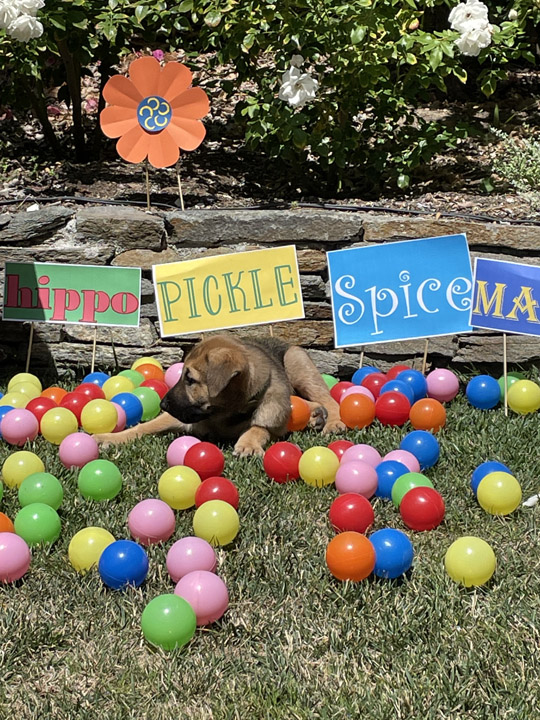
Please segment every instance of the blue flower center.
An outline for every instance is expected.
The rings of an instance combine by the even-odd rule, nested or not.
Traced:
[[[137,118],[140,125],[143,129],[151,133],[157,133],[163,130],[170,122],[172,115],[172,110],[170,104],[163,98],[159,96],[148,96],[141,101],[137,109]]]

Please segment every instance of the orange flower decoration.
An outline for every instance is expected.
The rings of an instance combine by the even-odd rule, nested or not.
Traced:
[[[170,62],[163,67],[153,56],[146,56],[133,61],[129,67],[129,77],[118,75],[111,77],[104,87],[103,94],[108,105],[100,114],[100,124],[103,131],[109,138],[119,138],[116,147],[120,157],[131,163],[138,163],[147,158],[151,165],[157,168],[173,166],[179,160],[180,150],[193,150],[199,146],[207,133],[200,119],[209,112],[209,101],[205,92],[199,87],[191,87],[192,73],[186,66],[176,62]]]

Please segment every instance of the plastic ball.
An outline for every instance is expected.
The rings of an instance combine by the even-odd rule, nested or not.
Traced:
[[[401,371],[396,377],[397,380],[404,382],[410,386],[414,394],[414,402],[426,397],[427,391],[427,381],[424,375],[420,371],[412,369]]]
[[[427,395],[441,402],[448,402],[455,398],[459,391],[459,379],[451,370],[443,368],[438,368],[433,370],[426,376],[427,388]]]
[[[40,429],[42,436],[51,443],[59,445],[65,437],[78,431],[79,425],[77,419],[73,413],[66,408],[56,407],[46,412],[41,418]]]
[[[91,373],[87,375],[83,378],[82,384],[95,384],[102,388],[104,382],[108,380],[110,376],[103,372],[96,371]]]
[[[229,479],[222,477],[210,477],[200,484],[195,493],[195,504],[197,508],[204,503],[215,499],[225,501],[237,510],[239,503],[239,494],[235,485]]]
[[[423,474],[416,472],[409,472],[399,477],[394,484],[392,489],[391,496],[392,501],[397,508],[399,508],[403,498],[408,491],[415,487],[433,487],[432,482]]]
[[[205,540],[213,546],[222,546],[227,545],[235,539],[239,529],[239,520],[237,512],[230,504],[221,500],[211,500],[202,504],[195,512],[193,519],[193,529],[196,536]]]
[[[114,536],[106,530],[100,527],[91,526],[84,528],[76,533],[72,538],[69,544],[68,551],[68,557],[71,564],[76,571],[83,574],[98,564],[100,557],[105,548],[112,544],[115,540]]]
[[[340,405],[342,404],[344,399],[350,395],[355,395],[357,394],[364,395],[370,399],[371,401],[375,402],[375,399],[372,393],[366,388],[361,385],[354,385],[348,388],[342,393],[341,398]]]
[[[116,409],[111,401],[100,399],[96,399],[90,401],[83,409],[81,415],[81,425],[86,432],[92,434],[105,433],[112,432],[116,425],[118,418]]]
[[[4,513],[0,511],[0,533],[8,532],[15,533],[14,525],[10,518]]]
[[[78,477],[77,482],[80,493],[85,498],[99,501],[112,499],[118,495],[122,488],[122,477],[118,468],[113,462],[103,459],[97,459],[89,461],[81,468]]]
[[[375,551],[372,544],[365,535],[352,531],[346,531],[336,535],[327,545],[325,558],[327,566],[332,575],[340,580],[361,581],[370,575],[375,565]]]
[[[377,399],[383,386],[387,383],[387,379],[386,375],[380,372],[367,374],[360,384],[364,387],[368,389],[373,395],[375,399]]]
[[[11,406],[7,405],[3,406],[0,406],[0,438],[2,437],[2,433],[1,428],[3,419],[7,413],[15,409]]]
[[[263,458],[263,468],[268,477],[278,483],[284,483],[291,480],[295,480],[300,477],[299,468],[299,462],[302,455],[302,451],[297,445],[285,441],[281,441],[270,446],[265,452]]]
[[[161,380],[155,379],[149,379],[143,381],[140,385],[141,388],[149,388],[155,391],[158,395],[161,401],[169,390],[169,389],[165,382]]]
[[[359,460],[368,464],[375,468],[381,461],[380,453],[373,447],[369,445],[360,443],[354,445],[344,452],[340,463],[344,464],[351,461],[355,461]]]
[[[394,484],[399,477],[409,472],[409,469],[402,463],[395,460],[384,460],[375,468],[378,480],[377,488],[375,492],[375,495],[382,498],[391,499],[391,492]]]
[[[336,488],[340,494],[352,493],[356,493],[369,499],[373,496],[377,488],[378,481],[376,469],[367,463],[362,461],[352,461],[340,464],[335,475]]]
[[[448,549],[445,555],[444,562],[446,571],[453,580],[467,587],[483,585],[491,578],[496,568],[496,558],[492,548],[487,542],[480,538],[472,536],[464,536],[453,542]]]
[[[413,546],[410,540],[405,533],[397,529],[389,528],[384,528],[375,532],[368,537],[373,546],[375,551],[375,564],[373,570],[374,575],[382,578],[393,579],[401,576],[409,570],[412,564],[414,556]]]
[[[29,568],[31,560],[31,554],[27,543],[23,538],[11,532],[0,532],[0,582],[5,583],[11,583],[16,581],[23,577]]]
[[[300,476],[306,484],[317,487],[322,487],[334,482],[340,463],[336,455],[326,447],[320,446],[314,446],[303,453],[300,459],[298,467]]]
[[[157,358],[145,356],[138,359],[133,362],[131,366],[131,370],[138,370],[139,366],[150,364],[155,366],[163,371],[163,368],[161,363]]]
[[[368,397],[359,393],[354,393],[342,399],[339,409],[341,419],[349,429],[361,429],[371,424],[375,417],[375,403]]]
[[[365,377],[372,373],[377,373],[381,372],[376,368],[371,366],[363,366],[354,372],[353,377],[352,375],[351,381],[356,385],[361,385],[361,384]]]
[[[119,405],[123,408],[126,416],[126,428],[129,428],[138,424],[141,420],[143,413],[143,407],[140,399],[131,393],[121,393],[112,397],[112,403]]]
[[[439,443],[433,434],[423,430],[416,430],[407,434],[402,440],[400,444],[400,449],[410,452],[417,458],[421,469],[432,467],[438,461],[440,453]]]
[[[105,547],[101,553],[98,562],[98,570],[101,578],[105,585],[114,590],[122,589],[128,586],[138,587],[143,583],[147,575],[149,566],[148,557],[145,549],[135,542],[128,540],[116,540]]]
[[[477,494],[478,485],[485,476],[493,472],[500,471],[512,474],[510,469],[502,463],[497,461],[486,461],[477,466],[473,472],[470,483],[471,488],[475,495]]]
[[[40,396],[32,400],[28,403],[25,409],[31,412],[35,416],[38,421],[39,427],[43,416],[47,411],[58,407],[54,400],[44,397]]]
[[[0,406],[11,406],[11,408],[17,408],[21,409],[25,408],[29,401],[29,398],[22,394],[17,392],[12,391],[6,393],[0,400]]]
[[[290,404],[291,410],[289,419],[287,425],[287,431],[291,432],[304,430],[307,426],[309,422],[311,414],[310,408],[307,402],[301,397],[292,395],[290,398]]]
[[[105,395],[105,400],[111,400],[116,394],[132,392],[135,388],[135,385],[129,377],[118,375],[116,375],[111,377],[103,384],[102,389]]]
[[[38,377],[33,374],[24,372],[23,373],[19,373],[12,377],[8,383],[7,390],[10,391],[17,385],[21,383],[28,383],[34,385],[38,390],[38,395],[42,390],[42,384]]]
[[[182,510],[195,506],[195,497],[197,490],[201,484],[201,480],[196,471],[191,468],[184,465],[170,467],[162,473],[158,482],[158,493],[161,499],[174,510]]]
[[[340,381],[334,385],[330,389],[330,394],[333,399],[339,404],[341,402],[341,398],[344,392],[349,388],[353,387],[353,383],[348,381]]]
[[[225,459],[223,453],[215,444],[208,442],[200,442],[193,445],[186,451],[183,464],[195,470],[203,482],[209,477],[221,475],[224,469]]]
[[[145,380],[154,379],[164,381],[164,373],[163,369],[152,363],[145,363],[137,365],[136,371],[141,374],[142,374]]]
[[[174,534],[176,519],[174,513],[170,506],[162,500],[158,499],[151,498],[138,502],[130,512],[128,516],[128,526],[132,537],[142,544],[147,545],[163,542],[169,539]]]
[[[524,379],[523,375],[518,372],[508,372],[506,376],[506,381],[507,393],[511,386],[519,380]],[[498,378],[498,382],[500,389],[500,397],[501,401],[504,401],[505,393],[505,379],[504,375]]]
[[[30,382],[21,382],[14,385],[9,389],[8,393],[17,393],[21,394],[26,397],[27,402],[40,396],[41,391],[34,383]]]
[[[160,595],[152,599],[146,606],[141,615],[141,626],[144,637],[148,642],[165,650],[172,650],[176,648],[180,648],[190,641],[196,631],[196,615],[190,604],[183,598],[173,593]]]
[[[59,406],[70,410],[75,416],[80,425],[81,420],[81,414],[83,409],[88,402],[90,402],[90,398],[82,393],[73,391],[75,392],[68,392],[62,399]]]
[[[445,512],[445,506],[443,498],[434,488],[426,487],[415,487],[407,492],[404,496],[399,507],[400,514],[404,523],[411,529],[417,531],[426,531],[431,530],[438,526],[444,518]]]
[[[2,481],[9,487],[19,487],[25,478],[32,474],[45,471],[45,467],[43,462],[35,453],[23,450],[12,453],[7,457],[2,466]]]
[[[112,432],[116,433],[121,431],[125,429],[127,420],[125,411],[124,411],[123,407],[116,403],[112,401],[111,402],[115,408],[117,412],[117,422]]]
[[[18,497],[21,508],[33,503],[43,503],[57,510],[62,503],[64,494],[62,485],[58,479],[52,474],[45,472],[39,472],[31,475],[24,479],[19,488],[18,493]]]
[[[16,534],[20,536],[31,546],[41,543],[52,544],[57,540],[61,532],[61,521],[55,509],[44,503],[38,502],[27,505],[20,510],[15,517],[14,524]]]
[[[401,426],[405,424],[409,418],[411,406],[407,397],[399,392],[389,391],[383,394],[380,394],[375,403],[375,413],[377,418],[381,424],[391,426]]]
[[[466,395],[471,405],[479,409],[490,409],[495,407],[500,401],[500,388],[498,382],[493,377],[486,375],[479,375],[471,379],[466,386]]]
[[[10,444],[18,446],[22,446],[28,441],[33,441],[37,436],[39,428],[38,421],[32,412],[23,408],[14,408],[3,416],[1,429],[4,440]]]
[[[409,366],[404,364],[399,364],[391,367],[386,373],[388,380],[395,380],[400,373],[409,370],[413,369]]]
[[[322,372],[321,376],[327,386],[328,389],[330,389],[339,382],[339,380],[333,376],[330,375]]]
[[[187,536],[176,541],[169,550],[166,557],[166,567],[171,578],[175,583],[186,574],[198,570],[205,570],[211,572],[215,572],[217,565],[217,558],[214,548],[204,539],[194,536]]]
[[[181,436],[172,441],[168,447],[166,457],[168,466],[183,465],[186,452],[189,448],[198,443],[201,442],[198,438],[192,436],[186,435],[185,436]]]
[[[384,461],[388,461],[392,460],[401,463],[407,467],[410,472],[420,472],[420,465],[418,459],[410,452],[400,449],[396,449],[386,454],[382,459]]]
[[[526,414],[534,412],[540,408],[540,387],[535,383],[529,380],[518,380],[516,383],[512,384],[508,391],[507,396],[508,406],[515,412],[521,414]]]
[[[122,377],[126,378],[131,381],[134,387],[139,387],[144,381],[144,377],[141,373],[136,370],[126,369],[119,372],[116,377]],[[102,386],[104,390],[106,389]],[[125,390],[128,392],[130,390]]]
[[[74,391],[84,395],[91,400],[102,400],[106,399],[105,394],[101,386],[97,384],[93,383],[82,383],[74,389]]]
[[[212,572],[201,570],[197,570],[184,575],[178,582],[173,592],[186,600],[195,612],[197,626],[203,626],[208,625],[220,619],[227,609],[229,602],[228,590],[222,579]]]
[[[164,381],[169,389],[170,389],[176,385],[180,379],[183,369],[184,363],[181,362],[172,364],[166,371],[164,377]]]
[[[59,458],[62,464],[67,468],[77,467],[80,468],[99,457],[99,448],[95,439],[90,435],[80,432],[76,432],[65,437],[61,442],[59,448]]]
[[[338,440],[331,442],[327,447],[334,452],[337,456],[341,462],[342,457],[346,450],[347,450],[355,444],[351,441],[345,440]]]
[[[506,472],[497,471],[487,474],[480,482],[477,489],[477,498],[480,505],[486,512],[495,515],[506,515],[512,513],[520,505],[522,498],[522,492],[520,484],[514,476]]]
[[[361,533],[365,533],[370,526],[374,523],[374,511],[368,499],[362,495],[355,493],[346,493],[341,495],[332,502],[329,512],[329,520],[334,530],[339,533],[346,531],[353,531]]]
[[[437,400],[433,398],[423,398],[415,402],[410,411],[409,419],[413,427],[418,430],[429,430],[436,432],[442,428],[446,422],[446,412],[443,405]]]
[[[51,386],[41,391],[41,397],[45,397],[54,401],[58,406],[63,397],[67,394],[66,390],[58,386]]]
[[[382,386],[379,395],[379,397],[385,393],[393,391],[393,392],[397,392],[405,396],[408,400],[411,406],[414,402],[414,393],[412,388],[407,382],[401,381],[397,379],[389,380]]]

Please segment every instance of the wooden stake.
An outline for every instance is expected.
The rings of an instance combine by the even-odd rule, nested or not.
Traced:
[[[148,159],[146,159],[145,164],[145,179],[146,183],[147,205],[147,211],[151,211],[150,196],[150,189],[149,176],[148,163]]]
[[[359,368],[360,370],[363,366],[364,358],[364,349],[363,346],[360,355],[360,359]]]
[[[179,196],[181,208],[182,211],[186,210],[185,209],[182,188],[180,176],[180,160],[179,160],[176,165],[177,179]]]
[[[117,356],[115,347],[113,339],[112,331],[109,327],[110,336],[110,340],[115,364],[115,369],[118,370],[119,368],[118,358]]]
[[[426,371],[427,363],[427,359],[429,343],[429,338],[426,338],[425,343],[424,353],[423,357],[421,373],[425,375]]]
[[[91,373],[95,372],[94,371],[95,365],[96,352],[97,334],[97,325],[94,326],[94,331],[92,349],[91,369]]]
[[[274,335],[273,329],[273,325],[271,324],[269,324],[269,333],[272,338]]]
[[[32,349],[34,329],[34,324],[32,321],[30,324],[30,330],[28,346],[27,353],[25,369],[25,372],[28,373],[30,365],[30,361]]]
[[[504,408],[505,416],[508,416],[508,397],[507,374],[507,337],[506,333],[503,333],[503,371],[504,393]]]

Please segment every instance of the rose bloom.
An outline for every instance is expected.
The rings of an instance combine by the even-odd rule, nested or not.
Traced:
[[[7,29],[11,37],[22,42],[27,42],[31,39],[36,38],[41,36],[43,32],[43,25],[35,17],[28,15],[21,15],[11,22]]]
[[[464,33],[469,32],[469,24],[472,20],[476,22],[481,21],[488,22],[488,9],[486,5],[478,0],[467,0],[467,2],[459,4],[451,10],[448,18],[452,29]]]
[[[291,66],[282,76],[282,82],[278,97],[283,100],[286,100],[291,106],[301,108],[307,101],[315,98],[318,86],[318,82],[307,73],[302,73],[297,67]]]
[[[477,57],[481,50],[489,46],[491,43],[493,28],[487,21],[471,21],[468,25],[468,29],[462,33],[455,43],[458,48],[463,55]]]
[[[17,18],[18,14],[18,9],[13,3],[8,0],[0,0],[0,28],[5,29]]]
[[[19,14],[25,15],[29,15],[35,17],[38,10],[42,9],[45,5],[44,0],[15,0],[11,3],[18,9]]]

